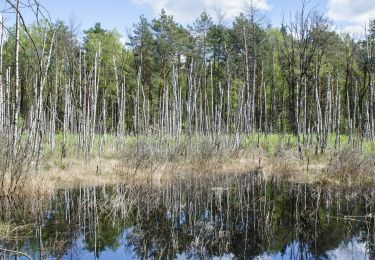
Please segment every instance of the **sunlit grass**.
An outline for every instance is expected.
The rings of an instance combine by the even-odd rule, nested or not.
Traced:
[[[85,156],[109,158],[120,158],[122,152],[131,149],[136,149],[138,145],[147,143],[150,148],[156,149],[161,153],[167,153],[168,151],[177,147],[187,149],[192,153],[201,145],[212,145],[222,150],[235,150],[234,141],[236,136],[232,135],[222,135],[218,141],[215,136],[199,134],[193,135],[190,140],[188,135],[184,134],[178,137],[174,136],[166,135],[161,140],[158,134],[148,135],[127,135],[120,139],[116,135],[108,134],[104,137],[99,135],[95,136],[93,144],[88,154],[85,154],[83,146],[79,147],[78,134],[65,134],[59,133],[56,136],[55,148],[51,150],[51,145],[47,142],[44,147],[45,149],[45,159],[52,160],[60,160],[62,156],[69,158],[79,158]],[[298,147],[298,141],[296,136],[292,134],[275,134],[254,133],[250,134],[242,134],[239,149],[251,151],[260,149],[270,156],[277,156],[279,152],[288,150],[297,151]],[[364,138],[361,142],[356,139],[349,142],[349,135],[341,135],[338,143],[335,134],[330,134],[327,138],[324,148],[324,153],[328,155],[333,152],[349,148],[367,154],[375,152],[375,142]],[[315,135],[307,136],[302,134],[300,138],[302,152],[306,154],[311,154],[315,153],[317,140]]]

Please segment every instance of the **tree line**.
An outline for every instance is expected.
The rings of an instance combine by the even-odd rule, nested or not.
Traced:
[[[19,0],[6,0],[6,8],[2,13],[0,33],[0,134],[4,139],[10,153],[27,150],[31,156],[39,156],[46,144],[53,149],[56,145],[56,135],[61,134],[65,143],[66,136],[72,134],[77,135],[77,148],[89,154],[95,142],[99,140],[105,142],[106,136],[111,135],[122,142],[126,136],[155,136],[161,143],[167,137],[173,137],[179,142],[181,136],[185,136],[191,141],[194,135],[209,135],[214,142],[219,142],[222,136],[231,136],[235,147],[240,147],[242,137],[251,134],[293,134],[297,137],[299,151],[305,143],[312,145],[318,154],[324,152],[329,137],[335,136],[335,145],[340,145],[342,135],[347,135],[350,143],[365,139],[374,141],[374,90],[375,20],[370,21],[368,27],[363,29],[365,36],[358,41],[349,34],[339,33],[333,29],[329,20],[303,2],[300,11],[290,15],[279,28],[265,25],[262,13],[251,5],[228,24],[220,11],[214,20],[205,10],[191,25],[183,26],[175,21],[173,16],[162,10],[157,18],[149,20],[142,15],[128,33],[128,42],[124,44],[120,33],[115,30],[106,30],[98,23],[85,31],[81,40],[73,24],[69,26],[62,21],[51,22],[46,16],[46,12],[37,1],[25,3]],[[36,13],[36,21],[30,25],[25,23],[22,13],[25,6]],[[15,17],[15,25],[9,25],[6,20],[7,15]]]

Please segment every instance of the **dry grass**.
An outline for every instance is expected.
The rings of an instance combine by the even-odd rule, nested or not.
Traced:
[[[260,172],[265,178],[276,177],[284,180],[296,182],[330,184],[350,185],[369,182],[369,176],[374,173],[374,161],[369,157],[361,157],[359,153],[355,154],[348,151],[341,152],[331,158],[327,156],[309,159],[309,163],[307,171],[307,156],[303,161],[299,158],[297,152],[287,151],[275,157],[270,157],[262,149],[251,151],[243,150],[230,153],[213,152],[209,154],[197,154],[189,156],[177,156],[173,159],[163,160],[149,153],[147,156],[135,153],[121,160],[105,158],[95,158],[90,161],[67,159],[60,165],[51,166],[35,177],[30,185],[33,193],[43,190],[53,190],[58,187],[93,186],[98,186],[123,182],[145,183],[159,185],[177,178],[201,177],[201,178],[231,174],[232,175],[239,175],[251,172]]]
[[[289,179],[299,173],[303,170],[303,166],[302,166],[297,154],[291,151],[282,151],[284,152],[280,153],[275,157],[271,158],[268,162],[266,168],[263,170],[269,174],[273,176],[277,176],[284,179]]]
[[[296,152],[290,151],[284,151],[271,158],[266,159],[267,164],[262,170],[265,176],[277,177],[284,180],[296,182],[309,183],[317,183],[323,185],[356,186],[375,185],[375,159],[373,155],[362,153],[357,150],[349,149],[345,149],[329,154],[321,155],[317,156],[313,154],[307,154],[302,161]]]
[[[173,158],[163,158],[149,150],[139,149],[124,155],[122,160],[105,158],[93,158],[88,161],[75,159],[65,159],[61,162],[50,164],[44,169],[32,178],[27,191],[33,193],[52,192],[55,188],[86,186],[98,186],[123,182],[146,183],[152,183],[158,185],[176,178],[187,178],[193,175],[199,177],[209,177],[213,175],[218,176],[228,174],[243,174],[259,169],[259,156],[253,153],[249,153],[245,151],[229,153],[213,151],[204,153],[203,151],[190,156],[180,155]]]
[[[46,169],[41,171],[38,175],[47,183],[54,187],[81,186],[89,185],[94,186],[109,184],[116,184],[119,180],[119,176],[116,172],[116,168],[119,164],[119,160],[111,159],[107,159],[93,158],[88,161],[76,159],[67,159],[57,165],[53,165]]]
[[[5,223],[1,222],[0,223],[0,241],[1,241],[6,237],[8,232],[9,232],[9,225]]]
[[[143,183],[160,185],[176,178],[183,178],[198,177],[203,179],[224,175],[239,175],[251,172],[261,173],[265,178],[276,177],[284,180],[296,182],[347,185],[375,183],[373,176],[375,167],[374,158],[351,150],[344,150],[332,156],[327,155],[315,156],[311,154],[305,154],[302,161],[297,151],[290,149],[278,149],[275,153],[271,154],[263,148],[232,150],[228,148],[219,149],[214,145],[204,140],[200,143],[195,145],[194,150],[189,152],[185,144],[172,146],[168,149],[162,149],[152,146],[146,142],[139,142],[116,157],[103,155],[89,160],[81,159],[66,158],[61,161],[51,161],[38,173],[31,172],[28,176],[28,180],[22,192],[41,196],[46,193],[51,193],[57,188],[84,186],[98,186],[115,184],[123,182],[128,183]]]
[[[334,178],[340,183],[349,185],[349,186],[365,184],[373,184],[375,180],[374,178],[375,174],[375,161],[374,156],[363,154],[358,151],[350,149],[345,149],[332,156],[330,161],[326,168],[327,177]]]

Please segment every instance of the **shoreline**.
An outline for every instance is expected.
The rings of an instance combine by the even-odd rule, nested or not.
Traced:
[[[244,150],[230,154],[214,154],[208,159],[191,158],[150,162],[146,158],[142,161],[124,159],[92,158],[88,161],[81,159],[64,158],[59,164],[54,163],[50,164],[39,172],[32,174],[32,178],[25,188],[33,193],[42,193],[61,188],[69,188],[81,186],[93,186],[114,185],[120,183],[136,183],[152,185],[162,185],[179,178],[209,177],[231,175],[241,175],[256,172],[266,179],[273,178],[279,178],[288,182],[293,182],[331,186],[349,187],[375,185],[375,178],[371,171],[371,164],[362,167],[350,161],[340,162],[341,157],[351,157],[359,164],[363,163],[357,157],[362,155],[344,151],[331,156],[324,155],[318,158],[312,158],[308,157],[303,160],[299,160],[296,153],[288,153],[278,157],[272,157],[260,150]]]

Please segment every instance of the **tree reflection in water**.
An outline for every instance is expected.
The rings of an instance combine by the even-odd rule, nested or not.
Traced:
[[[106,258],[110,257],[129,258],[209,258],[215,256],[237,257],[241,259],[261,256],[273,258],[284,256],[291,259],[330,258],[343,254],[356,253],[350,250],[350,245],[364,245],[360,257],[375,258],[374,226],[374,192],[370,189],[352,189],[326,188],[304,184],[293,184],[275,180],[265,180],[253,173],[243,176],[179,178],[164,185],[122,184],[113,187],[86,187],[56,191],[52,197],[28,198],[20,198],[11,201],[3,199],[1,203],[1,222],[14,224],[15,229],[2,239],[2,248],[26,252],[35,259],[46,258]]]

